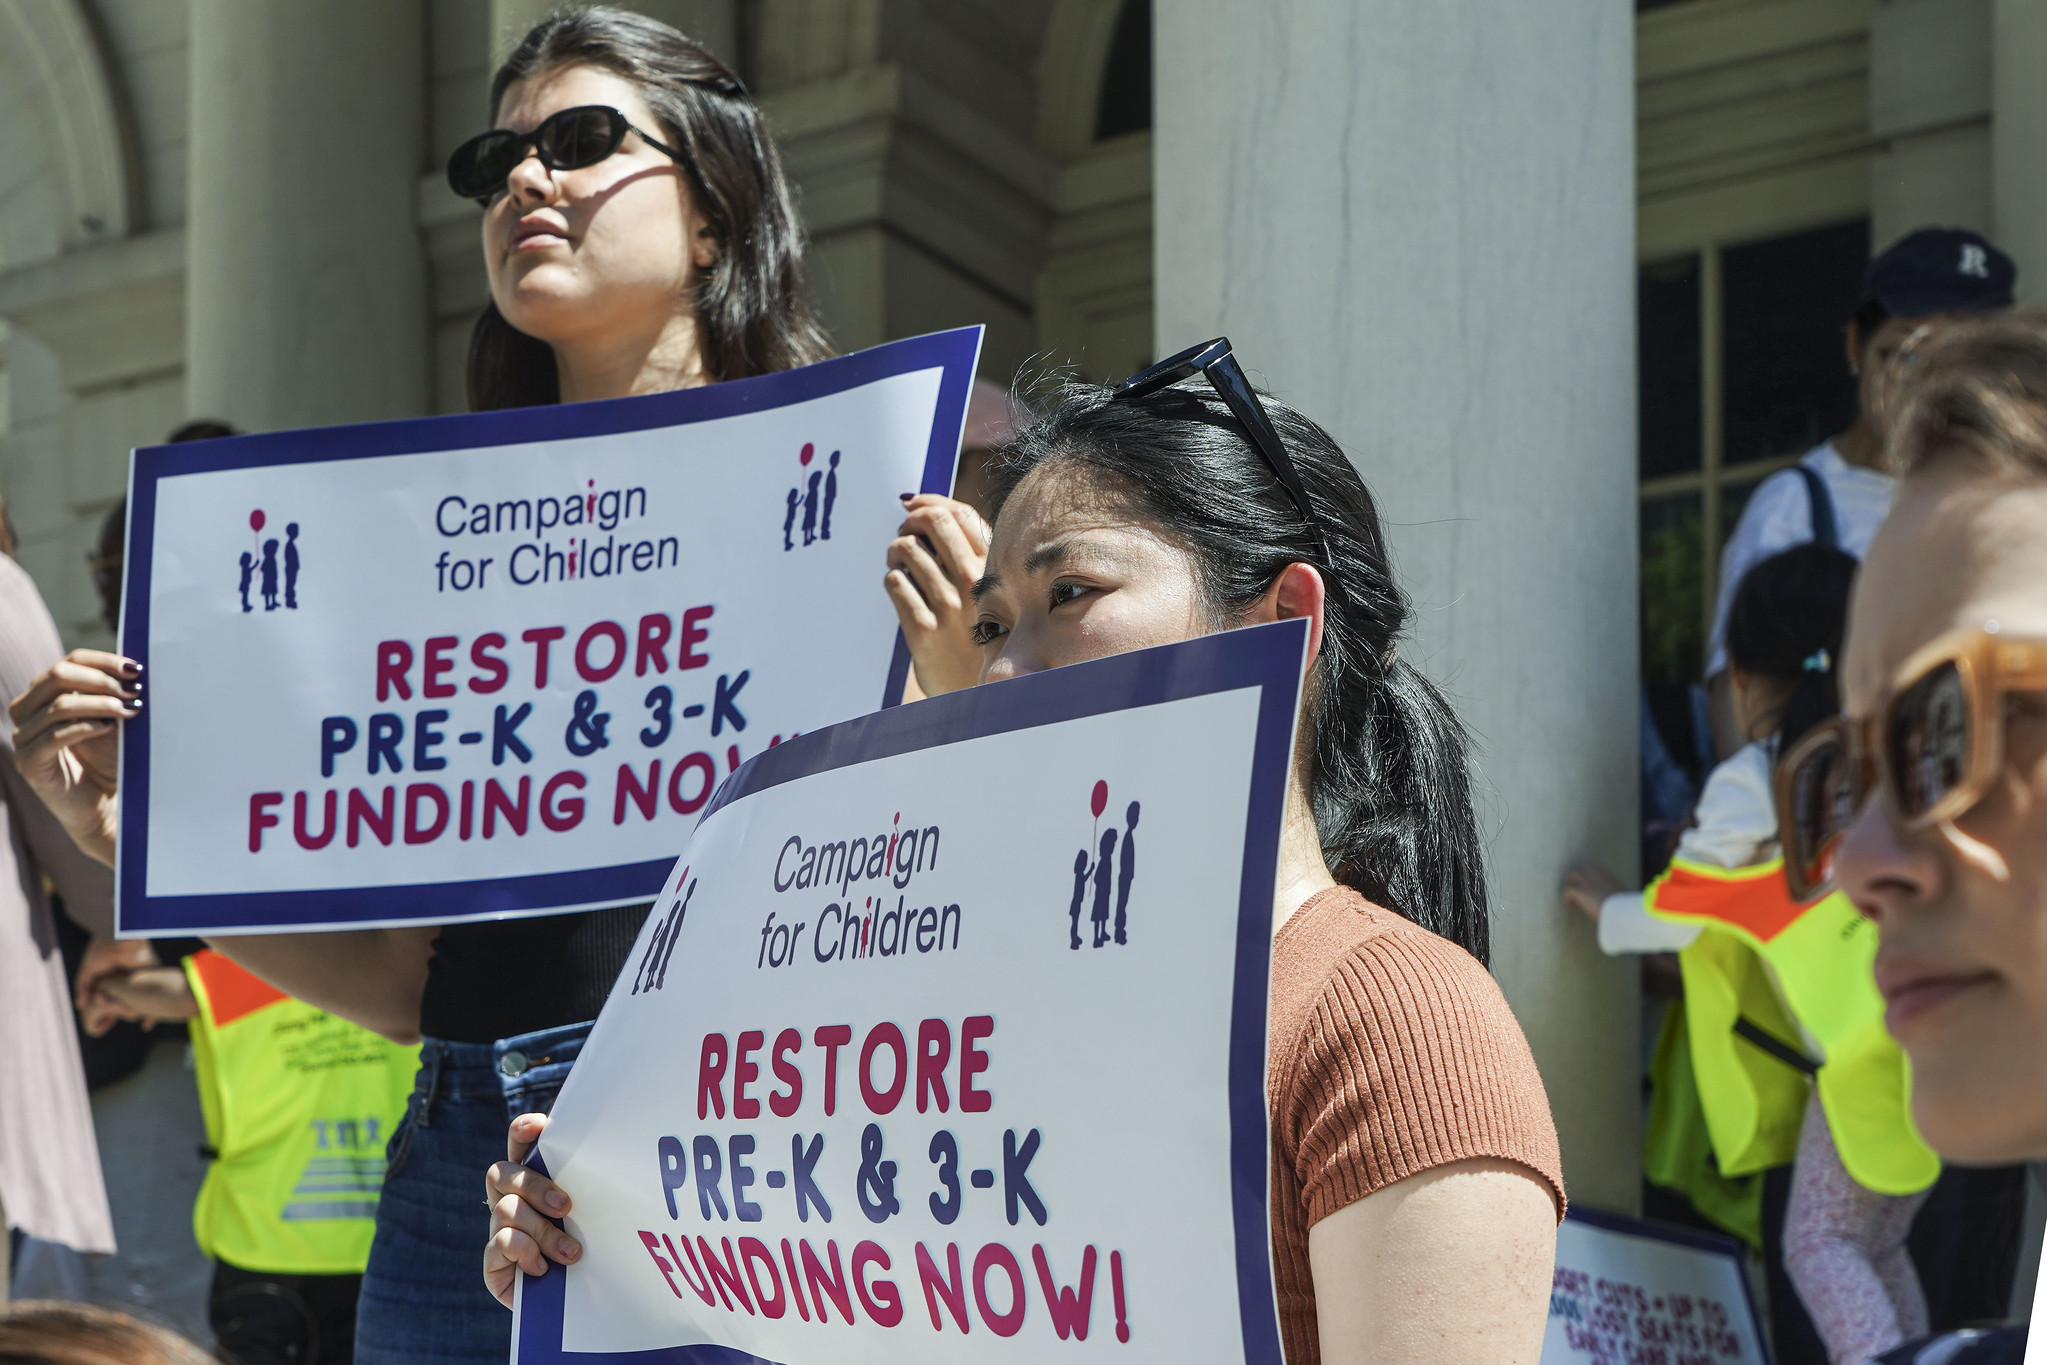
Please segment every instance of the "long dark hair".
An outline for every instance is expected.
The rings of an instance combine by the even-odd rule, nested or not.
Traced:
[[[1741,579],[1730,607],[1726,632],[1728,655],[1735,668],[1791,687],[1777,719],[1776,752],[1785,752],[1813,727],[1839,713],[1837,671],[1856,560],[1838,548],[1807,542],[1759,561]]]
[[[493,118],[510,84],[549,70],[575,66],[599,67],[636,84],[679,152],[693,202],[708,222],[720,246],[717,262],[700,276],[694,304],[704,368],[714,380],[726,380],[785,370],[828,357],[831,348],[809,309],[803,282],[803,235],[780,159],[757,106],[734,74],[699,45],[666,24],[619,8],[593,7],[555,13],[531,29],[494,76],[489,94]],[[472,411],[559,402],[559,381],[551,347],[511,326],[492,302],[476,321],[468,357],[468,396]]]
[[[1129,498],[1136,512],[1193,552],[1204,602],[1217,629],[1237,623],[1290,563],[1316,566],[1328,586],[1324,636],[1303,706],[1314,733],[1310,795],[1325,858],[1338,881],[1489,961],[1489,915],[1482,852],[1472,805],[1467,735],[1441,691],[1396,653],[1411,608],[1394,578],[1372,496],[1342,450],[1318,424],[1268,397],[1266,407],[1299,471],[1327,547],[1304,521],[1226,406],[1207,393],[1172,387],[1135,403],[1111,401],[1109,389],[1067,382],[1030,405],[1045,415],[1020,432],[994,466],[996,508],[1035,468],[1065,462],[1100,478]]]

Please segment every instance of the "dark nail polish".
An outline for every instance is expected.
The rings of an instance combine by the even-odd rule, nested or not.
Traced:
[[[912,499],[917,495],[913,493],[899,493],[899,499],[906,502]]]

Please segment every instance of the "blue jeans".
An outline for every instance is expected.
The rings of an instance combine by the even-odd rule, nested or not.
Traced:
[[[507,1124],[517,1114],[549,1111],[592,1025],[584,1022],[481,1044],[425,1039],[413,1095],[388,1147],[388,1170],[379,1203],[374,1240],[361,1288],[354,1359],[357,1365],[440,1365],[444,1362],[489,1361],[499,1365],[510,1356],[512,1316],[485,1289],[480,1269],[491,1216],[483,1179],[489,1165],[505,1158]]]

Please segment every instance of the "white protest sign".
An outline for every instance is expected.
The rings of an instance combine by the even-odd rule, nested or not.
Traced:
[[[881,581],[883,549],[902,519],[901,492],[949,488],[981,333],[975,328],[905,341],[786,373],[639,398],[254,436],[137,451],[131,473],[122,647],[145,666],[145,709],[123,727],[119,923],[123,934],[238,932],[460,921],[633,903],[653,896],[714,788],[748,756],[788,736],[871,711],[898,692],[908,664]]]
[[[1541,1359],[1544,1365],[1591,1362],[1601,1365],[1768,1365],[1761,1331],[1744,1270],[1741,1245],[1735,1239],[1573,1207],[1559,1230],[1550,1312]]]
[[[691,837],[554,1109],[540,1156],[575,1200],[567,1226],[585,1249],[576,1266],[521,1282],[515,1358],[527,1364],[571,1360],[857,1362],[1280,1359],[1269,1262],[1264,1026],[1277,844],[1306,630],[1291,620],[1050,671],[862,718],[775,748],[742,768]]]

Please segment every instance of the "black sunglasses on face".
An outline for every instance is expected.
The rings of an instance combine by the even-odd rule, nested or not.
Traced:
[[[451,156],[446,168],[450,189],[485,206],[506,189],[509,174],[523,161],[529,148],[550,171],[574,170],[595,164],[618,152],[628,132],[637,133],[646,143],[687,167],[689,158],[628,122],[624,115],[614,108],[593,105],[562,110],[542,121],[532,132],[523,134],[507,129],[490,130],[463,143]]]
[[[1113,386],[1112,402],[1135,402],[1199,373],[1203,375],[1246,432],[1304,521],[1313,529],[1323,548],[1325,564],[1331,561],[1322,526],[1311,511],[1307,494],[1294,464],[1262,404],[1235,357],[1229,339],[1221,336],[1161,361]]]

